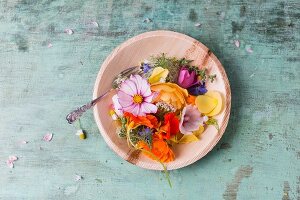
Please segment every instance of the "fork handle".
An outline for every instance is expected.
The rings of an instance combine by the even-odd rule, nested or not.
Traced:
[[[105,92],[105,93],[101,95],[97,98],[82,106],[77,108],[77,109],[71,112],[66,116],[66,120],[67,120],[69,124],[71,124],[82,116],[83,112],[84,113],[91,108],[100,100],[105,96],[111,91],[114,89],[111,89]]]

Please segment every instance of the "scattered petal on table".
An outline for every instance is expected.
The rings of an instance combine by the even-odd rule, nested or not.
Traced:
[[[14,166],[13,161],[9,160],[7,160],[6,163],[9,168],[14,168]]]
[[[203,24],[199,23],[195,23],[194,25],[195,27],[199,27]]]
[[[75,177],[75,181],[77,181],[82,180],[82,176],[76,174]]]
[[[44,135],[43,140],[49,142],[52,140],[53,134],[51,133],[46,133],[48,134]]]
[[[65,29],[64,32],[69,35],[71,35],[75,32],[71,29]]]
[[[48,43],[47,47],[49,48],[53,47],[52,43]]]
[[[27,144],[29,142],[27,141],[22,141],[19,143],[23,144]]]
[[[253,49],[250,47],[246,47],[246,51],[249,53],[253,53]]]
[[[239,48],[240,46],[240,41],[238,40],[234,40],[234,42],[235,46]]]
[[[92,21],[91,24],[95,27],[99,27],[98,23],[96,21]]]
[[[9,156],[9,160],[13,162],[14,161],[18,160],[18,157],[14,155],[10,155],[12,156]]]

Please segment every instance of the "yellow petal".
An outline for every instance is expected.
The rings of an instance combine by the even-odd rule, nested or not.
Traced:
[[[205,115],[210,116],[214,116],[220,113],[223,107],[223,98],[221,94],[222,93],[220,93],[216,91],[209,91],[204,95],[211,97],[215,99],[217,99],[218,103],[216,107],[210,112],[207,114]]]
[[[154,68],[154,69],[151,75],[148,80],[150,84],[156,83],[160,82],[161,79],[165,79],[168,75],[169,71],[168,69],[165,69],[161,67],[158,67]]]
[[[200,136],[204,131],[204,126],[200,126],[198,130],[193,132],[193,136],[194,134],[198,139]]]
[[[182,138],[177,142],[180,144],[185,144],[197,141],[199,141],[199,140],[195,135],[191,134],[192,135],[183,135]]]
[[[201,95],[196,97],[195,103],[197,107],[200,112],[206,114],[206,113],[210,113],[217,105],[218,103],[217,99],[204,95]]]

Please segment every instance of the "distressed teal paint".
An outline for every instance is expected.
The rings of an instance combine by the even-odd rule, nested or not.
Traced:
[[[300,102],[300,55],[299,50],[300,38],[299,29],[300,5],[298,0],[284,1],[272,1],[258,0],[251,2],[241,0],[233,1],[183,1],[133,0],[129,1],[63,0],[0,0],[0,162],[0,199],[300,199],[300,181],[300,128],[299,124]],[[229,125],[224,136],[217,146],[204,158],[191,166],[170,172],[174,188],[170,189],[162,173],[140,169],[122,160],[109,149],[99,133],[90,111],[82,118],[82,124],[88,133],[88,139],[82,142],[74,135],[75,128],[67,124],[64,118],[69,111],[91,99],[93,85],[101,63],[113,48],[127,39],[139,33],[158,29],[174,30],[190,35],[207,45],[218,57],[223,64],[228,74],[232,90],[232,111]],[[8,156],[14,154],[20,157],[12,170],[4,164]],[[54,132],[53,141],[47,143],[40,140],[46,132]],[[65,28],[72,28],[74,32],[73,36],[63,33]],[[77,182],[73,181],[75,174],[83,175],[84,179]],[[237,48],[232,44],[235,39],[241,40],[241,47]],[[94,27],[89,23],[94,20],[98,22],[99,27]],[[244,49],[251,46],[254,52],[250,54]],[[22,139],[30,142],[27,144],[19,144]],[[145,18],[151,18],[151,23],[144,22]],[[48,43],[53,43],[52,49],[47,47]],[[201,23],[201,27],[195,27],[195,23]]]

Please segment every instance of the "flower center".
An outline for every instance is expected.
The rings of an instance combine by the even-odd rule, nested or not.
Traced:
[[[134,103],[139,104],[141,104],[143,101],[143,97],[141,95],[137,94],[133,96],[133,99]]]

